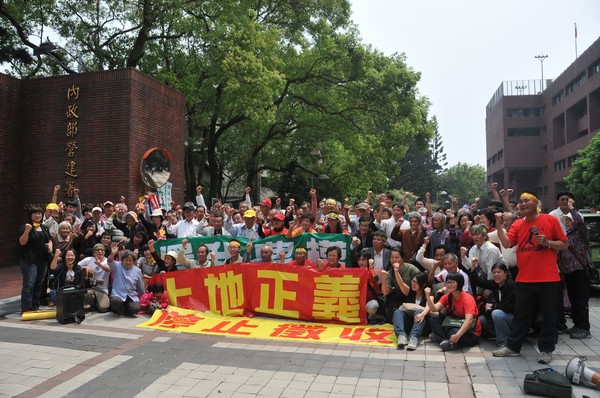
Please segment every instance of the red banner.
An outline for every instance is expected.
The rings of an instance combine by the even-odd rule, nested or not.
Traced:
[[[351,324],[366,324],[367,320],[365,305],[367,299],[366,286],[369,276],[368,270],[356,268],[350,269],[333,269],[324,271],[266,263],[240,263],[207,268],[200,268],[155,275],[149,283],[162,282],[169,297],[170,304],[178,307],[227,316],[244,316],[251,317],[255,314],[311,321]]]

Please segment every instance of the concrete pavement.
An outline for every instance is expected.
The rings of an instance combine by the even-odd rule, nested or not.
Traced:
[[[211,397],[402,397],[482,397],[519,397],[524,395],[522,389],[524,374],[545,367],[536,362],[538,355],[535,338],[528,341],[519,358],[494,358],[490,352],[495,349],[492,341],[482,341],[479,347],[443,353],[436,344],[426,341],[421,343],[416,351],[410,352],[393,348],[369,347],[341,344],[287,342],[167,332],[136,328],[145,318],[119,318],[111,314],[88,313],[83,324],[60,325],[56,320],[20,321],[18,297],[0,299],[0,313],[8,313],[0,324],[0,396],[5,397]],[[561,372],[574,355],[587,355],[589,367],[600,370],[600,299],[591,298],[592,339],[572,340],[566,335],[561,335],[551,366]],[[599,390],[575,386],[574,396],[600,397]]]

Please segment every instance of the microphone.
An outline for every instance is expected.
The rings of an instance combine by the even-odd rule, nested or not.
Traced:
[[[531,231],[534,235],[538,236],[539,234],[539,232],[537,226],[532,226],[530,229],[530,233]]]

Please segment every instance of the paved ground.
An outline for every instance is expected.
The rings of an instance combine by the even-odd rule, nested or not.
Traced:
[[[461,397],[522,397],[523,375],[544,366],[536,362],[538,353],[533,340],[526,344],[519,358],[493,358],[490,352],[495,348],[491,341],[483,341],[480,346],[443,354],[437,345],[423,341],[415,352],[400,351],[393,348],[367,347],[339,344],[311,344],[163,332],[134,327],[144,318],[118,318],[110,314],[89,313],[82,324],[61,325],[54,320],[20,322],[18,297],[11,296],[3,282],[0,289],[0,314],[6,314],[6,319],[0,320],[0,396],[41,397],[254,397],[259,396],[296,397]],[[592,368],[600,370],[600,300],[594,297],[591,303],[592,339],[577,341],[561,335],[552,366],[561,373],[572,356],[586,355]],[[599,390],[577,387],[573,394],[578,397],[600,397]],[[0,269],[0,282],[4,274],[21,279],[16,268],[11,272]]]

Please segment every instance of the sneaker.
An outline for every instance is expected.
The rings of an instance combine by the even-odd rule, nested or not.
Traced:
[[[589,331],[582,329],[578,329],[570,334],[570,338],[575,339],[586,339],[591,338],[591,334]]]
[[[548,364],[551,362],[552,358],[552,353],[548,352],[540,352],[538,359],[538,363],[543,364]]]
[[[399,335],[397,340],[397,347],[400,348],[404,348],[407,344],[407,339],[406,335]]]
[[[580,329],[575,326],[574,326],[570,328],[569,328],[565,331],[567,332],[565,333],[570,335]]]
[[[411,336],[408,343],[407,348],[407,350],[413,351],[417,348],[419,340],[418,337],[415,336]]]
[[[456,345],[449,342],[449,340],[445,340],[440,343],[440,347],[442,350],[443,351],[450,351],[455,349],[456,347]]]
[[[506,346],[504,346],[494,351],[492,351],[492,355],[496,357],[515,357],[520,356],[520,353],[512,350]]]
[[[435,333],[430,333],[429,335],[429,339],[431,342],[438,343],[438,344],[442,342],[442,340],[438,338],[433,334]]]

